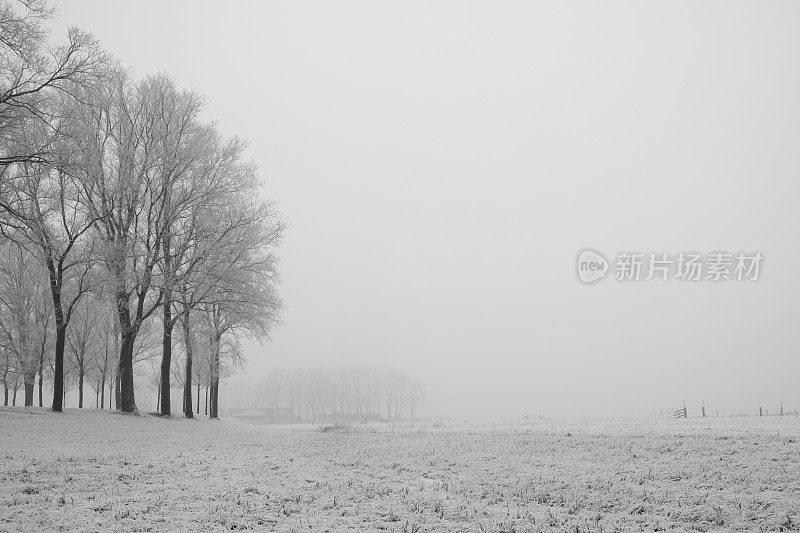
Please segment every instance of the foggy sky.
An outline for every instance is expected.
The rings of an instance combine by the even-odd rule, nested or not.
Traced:
[[[711,412],[756,412],[758,406],[800,408],[799,216],[800,179],[800,4],[786,2],[620,3],[324,2],[112,2],[73,0],[61,3],[54,38],[71,24],[93,32],[108,50],[140,76],[166,70],[182,85],[207,95],[207,118],[217,120],[222,131],[247,138],[267,184],[266,194],[277,202],[291,223],[280,253],[286,313],[271,342],[249,348],[246,381],[257,381],[271,367],[391,365],[422,378],[430,390],[429,415],[459,418],[511,418],[525,414],[555,417],[636,416],[687,403],[691,410],[704,401]],[[613,256],[618,252],[759,251],[765,256],[761,279],[754,283],[605,282],[585,287],[576,280],[574,258],[586,246]]]

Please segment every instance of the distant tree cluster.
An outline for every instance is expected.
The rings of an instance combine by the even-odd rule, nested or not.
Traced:
[[[246,144],[238,138],[224,138],[212,124],[202,121],[203,99],[196,93],[180,89],[166,73],[135,80],[88,35],[72,28],[62,46],[49,46],[45,23],[54,13],[44,0],[4,1],[0,1],[0,367],[6,402],[23,387],[25,405],[33,405],[37,378],[40,404],[45,380],[53,386],[52,410],[61,412],[68,387],[77,388],[81,408],[87,386],[95,392],[95,404],[103,408],[113,395],[117,410],[137,412],[134,378],[154,366],[161,414],[171,415],[170,391],[176,383],[183,388],[183,413],[193,416],[193,391],[199,404],[201,382],[207,389],[209,416],[217,417],[220,378],[241,361],[240,336],[265,337],[278,321],[282,304],[277,292],[278,277],[274,252],[286,225],[272,203],[262,199],[262,184],[254,165],[244,160]]]
[[[275,421],[308,421],[314,423],[325,420],[401,419],[406,415],[413,419],[417,408],[426,402],[426,391],[421,381],[392,368],[350,367],[330,369],[317,368],[309,369],[276,369],[270,372],[261,384],[261,395],[266,406],[273,414]]]

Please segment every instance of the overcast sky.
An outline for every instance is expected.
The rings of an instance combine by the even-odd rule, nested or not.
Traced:
[[[226,133],[247,137],[266,181],[266,196],[277,200],[291,224],[280,251],[286,324],[262,347],[249,348],[247,379],[255,381],[271,366],[391,365],[423,378],[431,392],[427,414],[457,418],[636,416],[687,403],[695,411],[704,400],[710,412],[756,412],[759,406],[800,408],[800,211],[800,4],[792,2],[617,3],[509,2],[120,2],[72,0],[61,3],[54,39],[70,24],[93,32],[105,47],[139,76],[163,71],[208,97],[207,115]],[[576,254],[589,246],[612,258],[619,252],[760,251],[765,257],[758,282],[615,282],[612,278],[587,287],[575,277]]]

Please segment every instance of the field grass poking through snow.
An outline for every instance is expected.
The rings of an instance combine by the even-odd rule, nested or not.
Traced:
[[[346,529],[405,532],[430,531],[704,531],[800,529],[800,418],[788,417],[697,419],[666,421],[539,422],[516,426],[449,425],[413,428],[391,424],[334,428],[250,426],[233,422],[125,416],[108,412],[70,410],[58,415],[43,409],[0,408],[0,530],[217,530],[336,531]]]

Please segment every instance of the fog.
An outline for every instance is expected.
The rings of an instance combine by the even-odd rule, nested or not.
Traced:
[[[125,6],[98,1],[74,0],[60,4],[55,36],[72,24],[93,32],[105,48],[141,75],[166,71],[181,85],[206,95],[208,120],[219,120],[220,130],[249,139],[251,157],[260,164],[267,196],[276,201],[291,224],[279,251],[286,310],[270,341],[247,346],[247,369],[228,382],[222,400],[261,382],[269,369],[279,367],[391,366],[424,380],[430,394],[423,415],[456,419],[511,419],[525,415],[553,417],[647,416],[684,403],[696,412],[704,401],[711,413],[755,413],[759,406],[800,408],[798,295],[800,160],[800,4],[713,2],[699,4],[611,3],[495,3],[252,2],[224,12],[213,2],[137,2]],[[576,278],[576,255],[588,246],[612,258],[619,252],[762,252],[764,260],[758,282],[603,281],[587,287]]]

